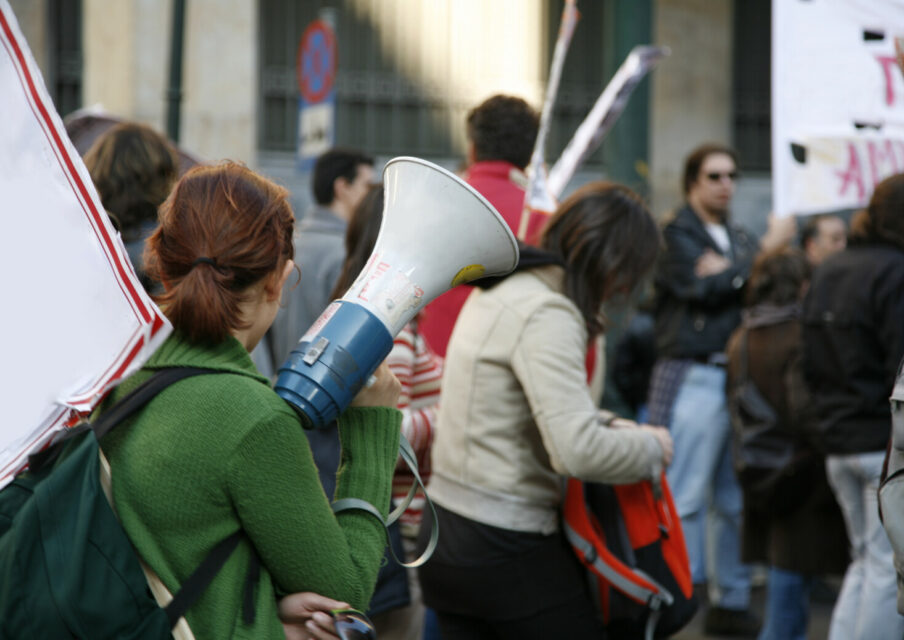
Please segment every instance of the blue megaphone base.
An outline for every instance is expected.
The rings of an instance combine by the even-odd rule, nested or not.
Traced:
[[[328,427],[351,402],[393,348],[393,337],[382,322],[372,313],[360,305],[339,299],[330,305],[301,340],[280,368],[274,388],[277,394],[289,403],[299,415],[305,428],[319,429]]]

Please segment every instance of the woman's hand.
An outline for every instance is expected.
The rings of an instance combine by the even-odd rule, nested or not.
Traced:
[[[348,608],[349,604],[341,602],[310,592],[301,592],[286,596],[279,601],[278,612],[287,640],[338,640],[330,610]]]
[[[598,412],[598,416],[601,424],[611,429],[628,429],[635,428],[639,425],[635,421],[617,416],[616,414],[604,409],[600,409]]]
[[[664,427],[655,426],[644,424],[640,426],[641,429],[650,433],[655,437],[659,443],[663,453],[662,461],[665,468],[669,465],[673,456],[673,442],[669,431]]]
[[[384,361],[373,375],[370,382],[362,388],[353,400],[350,406],[365,407],[375,407],[382,406],[396,408],[401,390],[401,384]]]

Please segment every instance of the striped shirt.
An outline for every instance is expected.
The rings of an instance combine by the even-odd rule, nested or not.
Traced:
[[[430,475],[430,450],[433,440],[438,411],[443,364],[442,359],[431,350],[418,332],[415,320],[404,327],[395,339],[393,349],[385,361],[401,383],[401,390],[398,407],[403,413],[402,432],[412,445],[417,457],[421,478],[426,486]],[[400,521],[402,533],[407,537],[416,537],[424,504],[423,492],[419,491]],[[406,497],[414,479],[406,464],[400,459],[393,480],[393,498],[396,504]]]

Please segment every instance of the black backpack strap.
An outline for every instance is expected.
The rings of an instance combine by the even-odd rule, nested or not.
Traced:
[[[98,441],[121,422],[143,407],[160,392],[172,384],[186,378],[202,374],[220,372],[211,369],[192,367],[173,367],[159,370],[144,382],[118,402],[110,409],[103,413],[91,426]]]
[[[214,547],[203,561],[182,585],[171,601],[164,609],[172,628],[178,621],[197,600],[209,585],[235,549],[244,535],[242,531],[237,531],[224,539]]]
[[[157,371],[148,379],[102,414],[91,424],[84,423],[78,426],[63,430],[48,447],[29,455],[28,469],[37,472],[54,463],[58,458],[68,441],[89,429],[93,430],[98,441],[121,422],[146,405],[151,399],[168,386],[187,377],[208,373],[221,373],[216,370],[192,367],[173,367]]]

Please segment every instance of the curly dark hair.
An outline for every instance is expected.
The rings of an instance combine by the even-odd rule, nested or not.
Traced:
[[[164,135],[143,124],[123,121],[103,133],[93,144],[84,157],[84,161],[106,210],[115,216],[120,231],[127,242],[138,239],[143,222],[156,220],[159,205],[165,200],[178,177],[178,156],[175,149]]]
[[[529,164],[539,125],[539,115],[528,103],[517,97],[502,95],[495,95],[471,110],[467,117],[467,134],[475,149],[475,159],[479,161],[504,160],[523,170]]]

